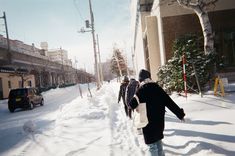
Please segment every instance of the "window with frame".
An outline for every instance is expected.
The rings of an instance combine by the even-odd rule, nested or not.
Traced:
[[[32,87],[32,82],[31,81],[27,81],[27,85],[30,87]]]
[[[224,67],[235,66],[235,29],[231,29],[227,30],[223,30],[216,32],[215,39],[215,43],[216,51],[218,55],[218,58],[219,66]]]

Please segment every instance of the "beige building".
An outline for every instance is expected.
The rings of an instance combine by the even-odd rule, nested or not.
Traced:
[[[52,61],[57,62],[64,65],[72,66],[72,62],[71,59],[68,59],[68,52],[66,50],[59,48],[61,49],[57,49],[49,50],[47,51],[47,55],[50,59]]]
[[[74,72],[72,68],[72,61],[68,57],[68,52],[62,49],[52,50],[49,56],[47,56],[47,42],[41,44],[45,49],[36,48],[34,44],[28,45],[21,41],[17,40],[10,40],[10,51],[12,51],[12,54],[19,57],[19,58],[14,59],[12,64],[5,64],[0,61],[0,99],[8,97],[9,90],[22,87],[22,80],[24,83],[23,87],[44,87],[53,86],[64,83],[71,83],[75,82],[75,76],[72,76]],[[59,62],[58,67],[61,67],[61,71],[57,71],[53,70],[52,71],[48,70],[42,68],[43,66],[39,64],[34,64],[31,62],[27,62],[29,58],[33,58],[36,57],[45,60]],[[7,48],[7,39],[2,35],[0,35],[0,46],[1,50]],[[47,63],[44,68],[51,63]],[[17,53],[22,53],[22,56]],[[31,55],[33,57],[27,57]],[[15,62],[20,64],[14,64]],[[23,63],[29,63],[26,65]],[[64,65],[62,67],[60,64]]]
[[[135,63],[135,67],[137,72],[143,68],[148,69],[151,73],[153,79],[157,81],[157,76],[156,74],[160,66],[165,64],[167,60],[172,57],[172,51],[171,51],[174,40],[182,35],[192,33],[202,34],[201,27],[199,20],[195,13],[191,10],[186,9],[182,7],[177,3],[169,4],[168,2],[160,0],[132,0],[132,14],[133,50]],[[222,71],[235,71],[235,19],[234,21],[235,13],[235,0],[219,0],[214,7],[210,8],[209,16],[213,31],[215,34],[215,43],[216,51],[219,57],[223,58],[225,69]]]
[[[21,88],[22,86],[22,79],[21,77],[14,74],[13,72],[4,70],[1,69],[0,76],[0,99],[3,99],[8,98],[9,92],[12,89]],[[35,79],[34,75],[25,75],[23,78],[24,83],[24,87],[35,87]]]
[[[0,99],[3,99],[8,98],[9,91],[12,89],[21,88],[22,86],[22,76],[23,78],[23,83],[24,81],[23,87],[35,87],[35,79],[34,75],[28,74],[24,74],[21,72],[14,71],[14,69],[12,68],[8,68],[0,66]],[[17,40],[11,40],[10,38],[10,50],[15,52],[22,53],[36,57],[45,58],[47,57],[40,54],[40,49],[37,48],[33,45],[35,44],[29,45],[25,44],[21,41]],[[0,47],[5,48],[7,48],[7,39],[2,35],[0,35]]]

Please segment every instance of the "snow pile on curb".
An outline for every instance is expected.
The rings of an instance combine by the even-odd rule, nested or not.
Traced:
[[[35,124],[32,120],[28,120],[28,121],[24,123],[23,128],[23,130],[26,134],[35,132],[36,128],[36,125]]]

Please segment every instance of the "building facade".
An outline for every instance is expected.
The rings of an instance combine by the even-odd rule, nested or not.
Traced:
[[[53,49],[46,51],[47,56],[49,57],[51,61],[57,62],[64,65],[72,66],[72,60],[70,59],[68,59],[68,52],[66,50],[59,48],[61,49]]]
[[[25,44],[24,42],[17,40],[13,40],[9,39],[10,49],[12,51],[19,52],[17,53],[22,53],[28,55],[45,59],[50,59],[44,54],[43,53],[44,50],[40,49],[36,47],[35,46],[33,42],[32,45]],[[6,38],[2,35],[0,33],[0,47],[5,48],[7,48],[7,38]]]
[[[154,80],[157,80],[157,72],[159,67],[163,65],[173,56],[172,51],[172,46],[175,39],[185,34],[193,33],[202,35],[201,25],[197,16],[192,10],[186,9],[182,7],[177,3],[169,3],[169,1],[155,0],[132,0],[132,17],[133,47],[135,62],[136,70],[138,71],[142,68],[148,69],[151,73]],[[217,55],[222,59],[224,68],[222,72],[227,71],[231,72],[235,71],[235,19],[234,21],[235,13],[235,0],[227,0],[225,1],[219,0],[216,5],[210,8],[209,13],[209,17],[215,37],[215,46]]]
[[[9,39],[10,47],[9,51],[7,50],[8,46],[7,39],[2,35],[0,35],[0,68],[0,99],[8,98],[9,90],[22,87],[32,87],[45,88],[53,86],[76,83],[77,81],[77,75],[78,71],[72,67],[72,61],[68,57],[68,52],[62,49],[51,51],[55,53],[55,57],[51,57],[52,59],[47,55],[47,49],[40,49],[35,47],[34,44],[28,45],[21,41],[17,40],[13,40]],[[44,42],[44,48],[47,46]],[[6,56],[10,56],[9,58]]]
[[[8,98],[9,91],[12,89],[21,88],[23,84],[23,87],[35,87],[35,79],[34,75],[30,74],[26,75],[22,78],[20,75],[16,75],[15,72],[11,72],[2,70],[0,72],[0,99],[3,99]]]

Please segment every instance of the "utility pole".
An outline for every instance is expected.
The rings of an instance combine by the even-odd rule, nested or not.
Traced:
[[[97,60],[96,44],[95,37],[94,22],[94,17],[91,4],[91,0],[89,0],[89,5],[91,20],[91,26],[90,24],[91,30],[93,41],[94,54],[95,64],[95,68],[97,80],[96,79],[97,83],[97,89],[99,89],[101,87],[100,80],[99,70]]]
[[[77,83],[79,91],[81,98],[83,98],[82,91],[78,77],[78,73],[77,70],[78,72],[77,65],[77,60],[75,56],[75,70],[77,71],[75,71]]]
[[[99,67],[100,79],[102,85],[103,82],[103,74],[102,67],[100,54],[99,41],[98,34],[96,34],[97,36],[97,46],[98,50],[99,62]]]
[[[91,4],[91,0],[89,0],[89,4],[90,16],[90,23],[89,20],[87,20],[85,21],[86,27],[87,28],[91,28],[91,30],[84,30],[84,28],[80,28],[82,29],[79,31],[81,33],[90,32],[92,33],[93,45],[94,52],[95,68],[96,79],[97,85],[97,89],[99,89],[101,87],[100,78],[99,65],[98,67],[97,57],[96,44],[95,35],[94,22],[94,18]]]
[[[3,12],[3,17],[0,17],[1,18],[5,19],[4,20],[5,26],[6,35],[7,39],[7,44],[8,58],[9,62],[11,63],[11,59],[10,48],[10,44],[8,30],[6,16],[5,12]]]
[[[75,63],[75,80],[78,85],[79,82],[77,70],[77,62],[78,62],[76,58],[76,56],[74,60],[76,61],[74,61]]]

